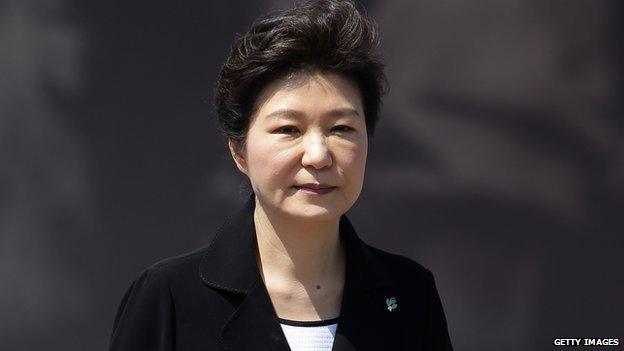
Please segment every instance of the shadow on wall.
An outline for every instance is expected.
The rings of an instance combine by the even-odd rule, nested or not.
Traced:
[[[85,277],[91,266],[82,252],[92,249],[93,232],[90,226],[93,215],[93,198],[88,176],[88,156],[79,133],[71,128],[66,118],[70,108],[68,104],[82,88],[82,67],[80,62],[84,41],[78,28],[66,21],[66,4],[62,1],[8,1],[0,3],[0,45],[3,49],[0,70],[0,139],[3,143],[0,153],[0,167],[2,171],[0,206],[0,279],[4,282],[0,293],[1,308],[0,327],[4,347],[12,350],[77,348],[77,340],[71,335],[93,316],[96,305]],[[87,333],[83,337],[93,337]]]
[[[621,69],[613,42],[615,35],[610,16],[612,3],[601,1],[588,6],[579,1],[558,4],[529,1],[501,2],[483,0],[470,2],[385,1],[374,9],[383,34],[382,44],[391,86],[369,170],[367,197],[375,199],[363,211],[373,211],[386,220],[373,231],[381,233],[393,222],[394,238],[393,247],[434,268],[446,306],[453,340],[457,349],[476,350],[549,350],[553,338],[569,335],[616,335],[623,306],[615,302],[624,292],[624,284],[617,277],[623,261],[618,252],[622,247],[620,216],[624,182],[621,177],[622,137],[621,103],[615,99],[621,88]],[[360,226],[371,228],[379,221],[363,215]],[[412,241],[414,249],[407,252],[403,243]]]

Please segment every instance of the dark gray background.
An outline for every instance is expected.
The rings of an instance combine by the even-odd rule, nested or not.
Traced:
[[[447,315],[452,339],[457,350],[551,350],[554,337],[624,337],[623,301],[624,164],[622,6],[618,1],[471,0],[423,1],[366,1],[367,10],[379,22],[391,88],[369,159],[364,192],[349,214],[361,236],[375,246],[411,257],[433,270]],[[117,305],[132,279],[153,262],[207,244],[225,216],[239,206],[238,175],[214,124],[210,95],[220,65],[235,34],[241,32],[261,12],[290,5],[292,1],[138,1],[2,0],[0,4],[0,285],[0,338],[3,350],[105,350]]]

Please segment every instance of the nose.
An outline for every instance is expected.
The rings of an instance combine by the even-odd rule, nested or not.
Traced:
[[[313,133],[305,140],[304,147],[304,154],[302,158],[302,165],[305,167],[313,167],[317,169],[329,168],[332,164],[333,160],[322,133]]]

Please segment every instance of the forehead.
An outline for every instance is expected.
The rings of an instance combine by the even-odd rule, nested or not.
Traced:
[[[301,73],[294,76],[286,77],[275,80],[263,88],[256,101],[254,117],[273,117],[272,112],[289,109],[297,110],[305,114],[323,113],[332,110],[355,110],[359,116],[363,116],[362,103],[359,89],[356,84],[342,75],[330,73]]]

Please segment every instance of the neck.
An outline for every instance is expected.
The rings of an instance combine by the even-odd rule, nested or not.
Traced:
[[[344,263],[344,254],[339,235],[339,218],[321,222],[305,222],[272,213],[263,208],[256,197],[256,206],[254,212],[254,220],[258,245],[258,262],[261,274],[268,288],[279,290],[289,290],[294,287],[301,288],[319,289],[322,284],[324,292],[327,287],[331,288],[335,283],[336,272],[342,271]]]

